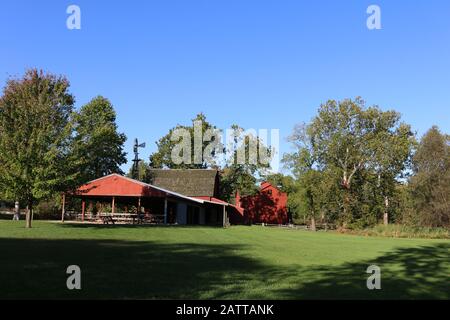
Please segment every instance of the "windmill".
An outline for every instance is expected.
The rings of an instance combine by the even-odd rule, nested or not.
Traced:
[[[144,143],[139,144],[138,140],[136,137],[133,150],[135,155],[135,157],[133,161],[133,179],[139,179],[139,162],[142,160],[140,159],[139,158],[139,148],[145,148],[146,144]]]

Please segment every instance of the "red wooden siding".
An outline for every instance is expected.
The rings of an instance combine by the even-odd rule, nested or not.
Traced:
[[[241,198],[237,194],[236,203],[240,205],[244,210],[245,214],[244,215],[246,222],[256,223],[279,224],[285,224],[289,223],[287,204],[288,198],[287,194],[282,192],[277,188],[267,182],[263,182],[260,190],[258,194],[254,196],[249,196]]]

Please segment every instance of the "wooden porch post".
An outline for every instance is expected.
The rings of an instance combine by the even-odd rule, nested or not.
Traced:
[[[223,209],[223,227],[226,227],[226,207],[224,204]]]
[[[66,198],[64,193],[63,192],[62,199],[62,213],[61,222],[64,223],[65,215],[65,202]]]
[[[85,212],[86,202],[84,198],[82,198],[82,222],[84,222],[85,218]]]
[[[164,224],[167,224],[167,214],[168,206],[167,197],[166,195],[164,202]]]
[[[116,213],[115,212],[115,198],[113,195],[112,200],[112,214]]]
[[[137,215],[138,214],[142,213],[141,212],[141,197],[138,198]]]

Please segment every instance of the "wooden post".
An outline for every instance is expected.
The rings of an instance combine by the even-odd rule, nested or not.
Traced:
[[[86,203],[84,198],[82,198],[82,222],[84,222],[85,218],[85,211]]]
[[[168,204],[167,197],[166,195],[164,202],[164,224],[167,224],[167,214]]]
[[[141,199],[139,196],[138,200],[137,213],[138,214],[142,213],[141,212]]]
[[[112,214],[116,213],[115,212],[115,198],[113,195],[112,200]]]
[[[64,193],[63,192],[62,199],[62,217],[61,222],[64,223],[65,217],[65,205],[66,197]]]
[[[226,207],[224,204],[223,209],[223,227],[226,227]]]

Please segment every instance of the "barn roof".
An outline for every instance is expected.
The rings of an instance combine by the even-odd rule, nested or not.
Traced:
[[[196,197],[215,197],[217,194],[217,190],[218,174],[217,170],[195,169],[173,169],[169,170],[161,169],[149,169],[149,181],[152,185],[176,192],[187,196]]]
[[[116,174],[112,174],[89,182],[77,189],[76,194],[82,196],[115,196],[130,197],[161,196],[168,195],[199,203],[203,203],[204,201],[186,196],[182,194],[156,186]]]
[[[239,214],[243,215],[243,210],[233,205],[212,196],[190,196],[171,190],[136,180],[117,174],[111,174],[91,181],[79,187],[73,195],[83,197],[109,197],[113,196],[124,197],[131,197],[170,196],[202,204],[208,204],[219,205],[236,209]],[[207,170],[211,176],[213,170]],[[196,171],[194,170],[184,170],[187,171]]]

